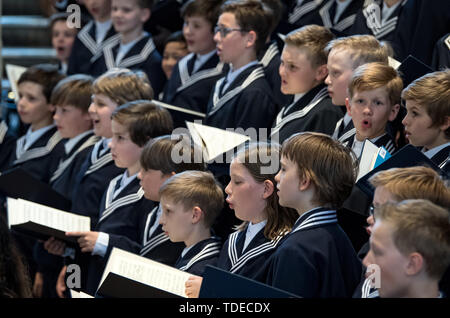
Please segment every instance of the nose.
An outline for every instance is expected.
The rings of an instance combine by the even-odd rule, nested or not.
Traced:
[[[213,38],[216,43],[219,43],[221,39],[220,32],[218,31],[214,33],[214,38]]]
[[[409,114],[407,113],[402,121],[402,124],[405,126],[409,125],[408,124],[409,118]]]
[[[230,182],[225,189],[225,193],[228,195],[231,195],[232,191],[231,193],[231,182]]]
[[[96,112],[95,105],[92,101],[88,109],[89,114],[90,113],[94,113]]]
[[[281,182],[280,181],[280,172],[282,171],[279,171],[275,176],[274,178],[277,183]]]
[[[325,84],[329,86],[330,85],[331,85],[330,75],[328,74],[326,78],[325,79]]]
[[[284,76],[285,74],[285,68],[283,64],[280,64],[279,69],[279,74],[280,76]]]

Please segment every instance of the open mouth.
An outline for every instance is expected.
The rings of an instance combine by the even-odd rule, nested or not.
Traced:
[[[372,127],[370,126],[372,126],[370,121],[366,120],[363,120],[362,123],[362,127],[367,129],[370,128]]]

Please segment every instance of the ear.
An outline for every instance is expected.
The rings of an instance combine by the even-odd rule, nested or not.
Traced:
[[[305,191],[310,187],[311,183],[311,178],[309,176],[305,175],[304,177],[300,179],[299,184],[299,190],[301,191]]]
[[[351,106],[349,98],[346,98],[345,100],[345,104],[347,112],[351,117]]]
[[[141,11],[141,22],[144,23],[149,20],[151,16],[151,12],[150,9],[146,8]]]
[[[321,82],[323,82],[328,75],[328,71],[327,66],[328,65],[324,64],[316,68],[315,77],[316,81]]]
[[[255,31],[252,30],[247,33],[247,42],[246,46],[247,48],[254,47],[257,39],[257,35]]]
[[[445,132],[450,126],[450,118],[449,116],[445,116],[445,119],[442,125],[441,125],[438,127],[442,130],[441,131]]]
[[[414,252],[409,255],[408,258],[409,259],[405,270],[406,275],[411,276],[412,276],[419,274],[423,269],[424,271],[424,261],[423,257],[420,253]]]
[[[203,212],[200,207],[196,206],[192,208],[192,224],[197,224],[201,219],[203,215]]]
[[[264,182],[264,186],[263,199],[266,199],[270,197],[273,193],[275,188],[273,182],[269,180],[265,180]]]
[[[399,104],[395,104],[392,108],[390,112],[388,120],[391,121],[395,120],[396,116],[397,117],[400,107],[400,105]]]

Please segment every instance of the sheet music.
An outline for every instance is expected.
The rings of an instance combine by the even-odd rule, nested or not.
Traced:
[[[90,218],[63,211],[21,199],[15,199],[7,197],[8,213],[8,226],[25,223],[30,221],[36,223],[55,229],[66,232],[90,231]]]
[[[94,297],[86,293],[82,292],[78,292],[74,290],[70,289],[71,298],[94,298]]]
[[[369,140],[367,138],[364,143],[361,156],[359,162],[359,172],[357,177],[357,181],[358,180],[372,170],[372,168],[373,158],[377,155],[379,148]]]
[[[99,286],[101,286],[107,275],[111,272],[116,274],[139,282],[148,285],[158,288],[183,297],[188,297],[184,292],[185,288],[185,282],[191,274],[166,265],[122,250],[117,248],[113,248]]]

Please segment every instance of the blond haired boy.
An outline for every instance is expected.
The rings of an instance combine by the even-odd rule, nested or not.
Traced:
[[[389,298],[395,297],[418,298],[440,298],[444,296],[439,292],[438,282],[450,264],[450,220],[448,210],[434,204],[426,200],[408,200],[395,204],[387,204],[375,209],[375,223],[370,241],[370,250],[363,262],[365,266],[374,266],[379,273],[379,291],[380,297]]]
[[[161,207],[163,212],[159,221],[162,226],[162,229],[169,237],[172,242],[183,242],[186,246],[174,266],[175,267],[189,272],[195,275],[202,275],[207,264],[216,265],[220,252],[222,243],[219,237],[213,236],[211,228],[216,218],[222,210],[224,199],[223,191],[211,173],[199,171],[186,171],[169,178],[162,186],[159,191]]]
[[[379,63],[369,63],[361,66],[356,69],[351,77],[348,89],[348,98],[346,98],[346,106],[355,128],[354,133],[345,139],[340,139],[345,145],[353,149],[358,158],[360,157],[365,139],[369,140],[379,147],[384,146],[391,154],[396,151],[396,147],[395,142],[392,138],[386,131],[386,126],[389,121],[393,121],[397,116],[400,106],[400,94],[403,87],[403,82],[395,69],[385,64]]]

